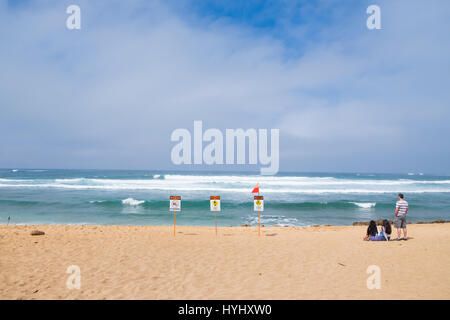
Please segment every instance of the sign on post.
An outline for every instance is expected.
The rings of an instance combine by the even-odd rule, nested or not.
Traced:
[[[264,211],[264,198],[265,197],[257,195],[259,196],[254,196],[254,211],[258,211],[258,236],[260,236],[260,212],[263,211]]]
[[[214,212],[215,222],[215,227],[216,237],[217,235],[217,217],[216,212],[221,211],[220,200],[220,196],[210,196],[210,210]]]
[[[210,199],[210,210],[213,211],[218,212],[216,211],[221,211],[220,200],[220,196],[211,196]]]
[[[264,211],[264,197],[262,196],[254,196],[254,211]]]
[[[181,211],[181,196],[170,196],[170,211]]]
[[[181,210],[181,196],[170,196],[170,211],[173,211],[174,213],[174,230],[173,232],[175,237],[176,216],[176,212]]]

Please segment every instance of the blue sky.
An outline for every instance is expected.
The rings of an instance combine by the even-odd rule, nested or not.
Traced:
[[[201,167],[174,167],[170,160],[170,134],[176,127],[192,130],[193,120],[203,120],[204,128],[280,128],[280,171],[414,172],[450,173],[450,148],[446,147],[450,131],[448,124],[450,119],[450,43],[448,35],[450,25],[448,1],[384,1],[380,0],[265,1],[44,1],[0,1],[0,167],[17,168],[196,169]],[[70,31],[65,28],[66,8],[70,3],[81,6],[82,30]],[[382,30],[366,29],[366,9],[372,3],[381,7]],[[212,170],[235,168],[205,167]]]

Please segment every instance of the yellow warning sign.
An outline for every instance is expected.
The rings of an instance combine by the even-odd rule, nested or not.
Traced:
[[[210,211],[221,211],[220,202],[220,196],[211,196],[210,199]]]
[[[254,211],[264,211],[264,200],[263,196],[255,196],[254,199]]]

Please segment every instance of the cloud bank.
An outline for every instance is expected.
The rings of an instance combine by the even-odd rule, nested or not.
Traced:
[[[368,31],[365,23],[367,2],[315,1],[257,2],[265,4],[243,8],[221,2],[207,2],[200,7],[195,2],[137,1],[76,1],[82,11],[82,29],[72,31],[65,29],[66,7],[73,2],[27,1],[15,5],[3,0],[0,6],[0,167],[166,169],[175,169],[170,160],[170,133],[177,128],[192,128],[194,120],[202,120],[206,128],[280,128],[280,171],[297,171],[435,172],[450,174],[450,150],[442,147],[450,133],[449,123],[450,43],[447,33],[450,25],[448,1],[437,1],[431,6],[425,1],[378,1],[382,11],[382,30]]]

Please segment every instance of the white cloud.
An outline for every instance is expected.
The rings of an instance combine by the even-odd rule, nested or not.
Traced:
[[[70,31],[65,29],[65,7],[48,2],[36,2],[30,9],[5,9],[5,1],[0,8],[0,34],[2,42],[9,45],[0,47],[0,102],[2,149],[7,156],[1,158],[0,166],[170,168],[170,132],[177,127],[191,128],[194,120],[203,120],[206,127],[229,128],[281,128],[280,137],[290,143],[283,144],[281,170],[297,170],[300,162],[302,170],[327,170],[329,163],[323,155],[345,157],[341,150],[356,149],[365,144],[377,147],[369,152],[354,153],[338,170],[359,170],[358,164],[379,153],[393,152],[396,146],[392,136],[416,139],[410,148],[419,153],[440,148],[439,144],[428,143],[435,137],[449,132],[439,120],[449,119],[448,108],[449,95],[445,88],[449,75],[444,69],[449,66],[449,41],[441,37],[450,25],[444,13],[435,9],[423,10],[427,4],[407,1],[381,2],[383,31],[355,30],[356,21],[339,21],[338,33],[315,41],[303,32],[304,54],[286,59],[287,48],[283,40],[227,20],[203,20],[193,25],[191,12],[188,19],[159,1],[135,1],[126,5],[120,2],[82,1],[82,30]],[[400,164],[384,164],[379,168],[375,162],[372,171],[394,171]],[[415,166],[436,167],[429,156]],[[326,26],[327,32],[333,32],[333,26]],[[306,24],[303,30],[312,30]],[[291,31],[299,36],[298,29]]]

